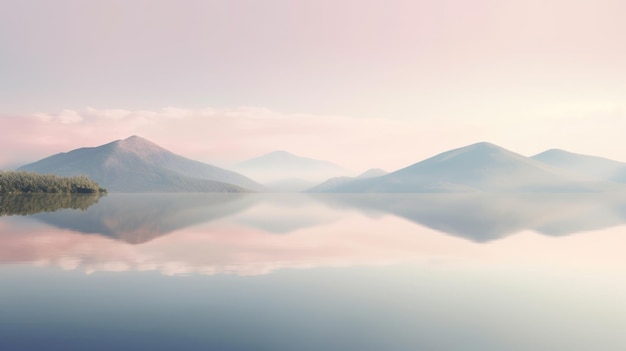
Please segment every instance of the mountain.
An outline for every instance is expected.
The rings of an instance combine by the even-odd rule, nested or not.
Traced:
[[[626,163],[616,161],[600,157],[593,156],[574,153],[557,149],[551,149],[531,157],[536,160],[554,167],[557,167],[571,172],[585,175],[589,177],[601,180],[626,183]]]
[[[265,184],[272,188],[272,182],[274,186],[282,184],[289,184],[290,190],[303,190],[328,178],[349,175],[349,171],[331,162],[298,156],[285,151],[276,151],[237,164],[232,168],[236,171],[251,177]],[[293,184],[301,183],[304,188],[297,189],[293,188]],[[278,188],[275,190],[287,190]]]
[[[384,176],[366,179],[355,179],[324,190],[324,192],[366,193],[433,192],[465,192],[488,191],[499,192],[524,191],[571,192],[607,190],[615,185],[589,179],[583,176],[578,176],[510,151],[493,144],[482,142],[445,152]]]
[[[86,175],[111,192],[244,192],[250,190],[259,191],[265,189],[261,185],[246,177],[237,173],[189,159],[175,154],[147,140],[137,136],[132,136],[123,140],[119,140],[97,147],[86,147],[54,155],[36,162],[20,167],[19,170],[41,173],[51,173],[65,176],[72,175]]]
[[[326,192],[331,191],[335,188],[349,183],[357,179],[364,179],[373,178],[381,176],[388,174],[388,172],[378,168],[372,168],[355,177],[334,177],[329,179],[322,183],[308,189],[306,192]]]
[[[318,183],[296,178],[289,178],[287,179],[282,179],[264,183],[263,185],[268,188],[270,192],[285,193],[296,193],[312,187]]]
[[[377,177],[385,175],[389,173],[389,172],[379,168],[371,168],[359,175],[355,178],[363,179]]]

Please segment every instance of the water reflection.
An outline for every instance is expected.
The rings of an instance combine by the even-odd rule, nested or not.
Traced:
[[[619,226],[626,222],[624,199],[599,194],[510,196],[506,195],[357,195],[168,194],[111,194],[84,211],[66,210],[17,218],[6,218],[0,221],[0,262],[29,262],[91,272],[101,271],[156,270],[168,275],[189,273],[253,275],[263,274],[286,268],[337,267],[365,265],[385,265],[415,261],[451,265],[494,260],[527,260],[530,256],[541,262],[552,261],[573,265],[603,262],[622,256],[610,248],[622,246]],[[616,245],[599,248],[603,258],[586,251],[598,244],[593,235],[602,235]],[[578,239],[553,241],[553,237],[578,232],[592,232]],[[511,239],[499,240],[514,233],[520,233]]]
[[[626,223],[626,197],[618,195],[590,193],[586,194],[429,194],[424,195],[404,194],[373,194],[336,196],[318,195],[317,199],[330,205],[346,209],[357,209],[363,213],[370,215],[391,214],[439,231],[478,242],[484,242],[501,238],[525,230],[530,230],[546,235],[557,236],[612,227]]]
[[[142,243],[183,228],[243,213],[235,219],[238,223],[276,234],[288,234],[297,230],[327,224],[346,216],[348,212],[355,210],[371,218],[389,215],[407,219],[422,226],[477,242],[496,240],[521,231],[530,230],[547,235],[558,236],[612,227],[626,223],[626,197],[602,194],[406,194],[285,195],[197,194],[114,194],[102,199],[98,205],[88,210],[90,206],[98,202],[98,195],[60,195],[20,195],[0,197],[1,214],[32,215],[36,219],[59,228],[86,233],[97,233],[135,244]],[[50,213],[66,208],[80,209],[84,212],[66,211]]]
[[[0,216],[23,215],[21,216],[30,215],[42,212],[54,212],[63,209],[78,209],[85,211],[99,200],[102,194],[4,194],[0,196]]]
[[[104,199],[96,206],[83,213],[72,211],[67,211],[60,213],[40,213],[32,216],[36,219],[62,229],[68,229],[88,234],[100,234],[133,244],[139,244],[183,228],[197,224],[207,222],[242,211],[254,202],[254,197],[237,194],[111,194]]]
[[[570,195],[538,197],[432,195],[354,196],[167,194],[110,194],[88,209],[66,209],[29,216],[7,216],[0,218],[0,350],[116,350],[120,349],[183,350],[516,350],[626,350],[623,332],[626,322],[624,273],[626,269],[623,201],[619,197]],[[187,275],[180,280],[162,275]]]

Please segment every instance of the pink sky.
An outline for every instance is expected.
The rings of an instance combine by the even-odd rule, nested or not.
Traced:
[[[578,111],[581,115],[565,116],[546,111],[545,118],[511,121],[495,120],[489,123],[470,120],[464,120],[453,123],[437,120],[428,123],[400,120],[305,114],[285,114],[261,108],[250,108],[185,110],[171,107],[153,111],[145,110],[97,110],[89,108],[80,111],[66,110],[56,114],[38,113],[26,116],[8,116],[2,118],[2,125],[12,133],[6,133],[0,141],[0,148],[11,151],[0,154],[0,166],[20,165],[57,153],[85,146],[96,146],[132,135],[140,135],[176,153],[195,159],[227,167],[238,161],[276,150],[286,150],[304,156],[332,161],[358,172],[375,166],[391,171],[411,164],[445,150],[479,141],[490,141],[520,153],[530,155],[555,147],[626,161],[626,152],[623,147],[623,133],[626,129],[626,119],[613,106],[591,106],[595,111],[583,106]]]
[[[527,155],[555,147],[626,161],[624,142],[626,94],[626,23],[621,16],[626,12],[626,3],[619,0],[492,0],[290,1],[282,0],[254,1],[142,0],[134,1],[27,0],[5,4],[0,14],[0,133],[0,168],[12,167],[79,146],[94,146],[137,133],[182,155],[223,165],[278,149],[339,163],[358,172],[373,166],[393,170],[445,150],[478,141],[489,141]]]

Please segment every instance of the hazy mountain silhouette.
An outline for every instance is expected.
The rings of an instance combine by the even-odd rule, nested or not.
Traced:
[[[349,193],[370,192],[374,193],[452,192],[473,192],[478,191],[501,192],[529,191],[536,192],[579,192],[607,190],[615,185],[588,179],[587,177],[572,174],[564,170],[556,168],[489,143],[482,142],[442,153],[428,159],[383,176],[367,179],[355,179],[324,190],[326,192],[342,192]]]
[[[379,168],[371,168],[360,174],[355,178],[364,179],[376,177],[382,176],[388,174],[389,172]]]
[[[278,193],[296,193],[312,187],[318,183],[314,182],[296,178],[287,178],[264,183],[263,185],[271,192]]]
[[[563,150],[555,149],[551,149],[531,157],[548,165],[564,169],[568,171],[584,175],[601,180],[618,182],[622,183],[626,183],[626,163],[616,161],[600,157],[593,156],[574,153]]]
[[[143,243],[182,228],[214,220],[240,212],[253,204],[256,200],[256,196],[245,196],[241,194],[110,194],[100,199],[98,203],[82,212],[74,211],[60,211],[53,213],[39,213],[32,216],[40,221],[61,228],[88,234],[99,234],[134,244]]]
[[[147,140],[137,136],[133,136],[126,139],[112,142],[101,146],[81,148],[65,153],[60,153],[30,164],[20,167],[19,170],[41,173],[49,173],[61,175],[87,175],[109,191],[114,192],[243,192],[248,190],[262,190],[263,186],[240,174],[179,156]]]
[[[359,179],[366,179],[378,177],[388,174],[388,172],[378,168],[372,168],[355,177],[334,177],[329,179],[322,183],[310,188],[305,191],[308,192],[332,192],[336,188],[342,185],[348,184],[354,180]]]
[[[285,183],[293,190],[301,191],[311,187],[311,184],[316,184],[331,177],[342,176],[350,174],[347,170],[331,162],[319,160],[298,156],[285,151],[276,151],[236,164],[233,169],[271,187],[272,185],[278,190],[288,190],[280,188],[280,183]],[[298,189],[292,186],[300,182],[303,187]]]

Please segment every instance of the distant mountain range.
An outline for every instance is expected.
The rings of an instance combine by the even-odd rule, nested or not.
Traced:
[[[552,149],[531,157],[546,164],[566,170],[570,172],[587,176],[599,180],[626,183],[626,163],[616,161],[604,158],[593,156],[579,154],[557,149]]]
[[[330,162],[301,157],[284,151],[277,151],[237,164],[235,169],[265,184],[263,185],[241,174],[179,156],[141,137],[134,136],[96,147],[86,147],[55,155],[19,168],[19,170],[41,173],[50,173],[65,176],[86,175],[112,192],[294,192],[300,191],[338,193],[429,193],[452,192],[594,192],[626,190],[626,163],[559,150],[549,150],[532,157],[526,157],[490,143],[481,142],[442,153],[391,173],[378,169],[371,169],[357,177],[348,177],[349,171]]]
[[[355,180],[373,178],[383,176],[389,173],[381,169],[376,168],[372,168],[361,174],[355,177],[337,177],[331,178],[324,182],[307,190],[307,192],[327,192],[349,183]]]
[[[272,190],[283,191],[299,191],[304,190],[313,186],[332,177],[345,176],[350,174],[351,172],[333,163],[300,156],[284,151],[276,151],[238,163],[232,168],[236,171],[246,175],[262,183]]]
[[[565,168],[556,161],[554,165],[535,159],[526,157],[489,143],[483,142],[445,152],[397,171],[382,176],[364,179],[356,179],[323,185],[310,189],[311,192],[355,193],[361,193],[472,192],[584,192],[605,191],[616,187],[623,188],[623,186],[579,172],[573,172],[577,167]]]
[[[54,155],[36,162],[20,167],[19,170],[41,173],[48,173],[66,176],[73,175],[86,175],[111,192],[233,192],[264,191],[263,186],[244,176],[234,172],[179,156],[147,140],[137,136],[132,136],[123,140],[119,140],[97,147],[86,147]]]

